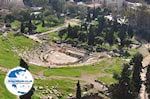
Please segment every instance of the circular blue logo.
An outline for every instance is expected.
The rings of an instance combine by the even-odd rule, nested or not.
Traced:
[[[32,76],[30,72],[26,69],[21,67],[17,67],[12,69],[7,73],[7,74],[5,78],[5,84],[7,89],[13,94],[19,96],[27,94],[30,90],[32,88],[33,84],[34,81]]]

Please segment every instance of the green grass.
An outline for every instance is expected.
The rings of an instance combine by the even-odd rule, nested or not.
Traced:
[[[4,83],[5,74],[4,73],[0,71],[0,99],[14,99],[18,98],[9,92],[8,91],[5,86]]]
[[[7,38],[9,39],[3,38],[5,37],[0,36],[0,66],[6,67],[7,68],[11,68],[15,67],[19,65],[19,59],[20,59],[18,55],[17,54],[16,52],[15,54],[12,47],[18,48],[16,49],[20,52],[21,52],[25,50],[26,49],[31,49],[29,48],[34,47],[32,46],[37,44],[33,41],[23,36],[15,36],[11,33],[9,33]]]
[[[18,30],[20,28],[21,22],[20,22],[16,20],[15,21],[11,23],[11,28],[15,30]]]
[[[38,44],[34,41],[22,35],[14,36],[14,34],[13,33],[9,33],[8,38],[9,40],[12,44],[13,45],[16,47],[18,48],[16,49],[28,49],[33,47],[34,46]]]
[[[39,73],[40,72],[48,69],[45,67],[33,65],[29,65],[29,69],[31,73],[36,74],[38,75]]]
[[[82,72],[84,74],[94,74],[101,73],[102,75],[105,74],[110,74],[108,75],[115,73],[120,73],[121,71],[121,66],[123,62],[117,58],[113,58],[115,59],[105,59],[105,60],[98,63],[94,65],[90,65],[78,67],[66,67],[62,68],[50,69],[45,70],[44,75],[47,76],[68,76],[77,77],[81,76]]]
[[[98,80],[102,82],[105,84],[110,85],[118,82],[110,75],[106,75],[101,77],[100,77],[96,80]]]
[[[6,40],[1,37],[0,38],[0,46],[1,44],[0,49],[0,65],[3,66],[7,67],[8,68],[12,68],[18,65],[19,61],[18,59],[20,58],[14,53],[9,45],[9,44]]]
[[[131,56],[128,58],[132,58],[138,51],[138,49],[130,49],[129,52]]]
[[[54,40],[55,41],[60,40],[60,39],[57,32],[51,32],[53,33],[49,33],[48,36],[51,42],[52,41]]]
[[[112,74],[115,73],[119,74],[121,72],[122,68],[122,64],[126,62],[121,61],[123,60],[119,58],[115,58],[111,60],[113,61],[112,62],[109,66],[109,68],[105,68],[104,71],[106,73]]]
[[[40,86],[44,87],[44,89],[51,89],[53,86],[56,87],[59,92],[62,92],[60,93],[64,96],[60,99],[66,99],[66,96],[70,93],[74,93],[76,88],[76,85],[77,81],[65,79],[60,79],[62,80],[56,79],[47,80],[43,80],[37,79],[39,80],[35,80],[35,86]],[[34,99],[38,99],[38,97],[43,96],[42,92],[40,90],[36,90],[33,97],[37,97]],[[48,85],[48,88],[47,87]]]
[[[81,76],[82,73],[85,73],[92,74],[100,72],[100,69],[103,68],[103,67],[105,63],[105,61],[101,62],[100,63],[95,65],[95,66],[88,65],[88,66],[73,67],[69,67],[57,68],[47,69],[44,73],[45,76],[55,76],[53,75],[58,76],[68,76],[77,77]]]
[[[36,79],[34,82],[34,86],[41,86],[45,88],[45,89],[51,89],[52,87],[53,86],[57,88],[57,90],[64,96],[60,99],[66,99],[66,96],[71,93],[75,94],[73,93],[75,93],[76,85],[77,81],[66,79],[54,79],[46,80]],[[0,97],[1,97],[0,99],[16,99],[17,97],[10,93],[6,88],[4,84],[5,73],[4,73],[0,71]],[[39,90],[35,90],[34,95],[33,94],[32,99],[41,99],[40,97],[45,95]],[[47,87],[48,85],[48,88]]]
[[[48,28],[44,27],[42,27],[42,24],[38,24],[40,25],[37,25],[37,29],[35,31],[39,33],[45,32],[49,30]]]

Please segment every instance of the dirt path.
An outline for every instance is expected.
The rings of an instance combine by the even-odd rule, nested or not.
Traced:
[[[141,74],[141,79],[143,82],[141,87],[139,97],[140,95],[140,99],[148,99],[148,95],[146,91],[146,87],[145,85],[146,77],[147,69],[146,65],[147,67],[149,63],[150,65],[150,53],[148,52],[148,48],[147,44],[146,44],[142,45],[142,47],[138,50],[142,53],[140,54],[143,54],[144,58],[142,62],[143,68]]]
[[[79,21],[81,20],[75,19],[68,19],[70,20],[65,20],[65,23],[61,26],[56,27],[49,31],[38,34],[30,35],[25,34],[23,35],[37,42],[42,43],[44,42],[38,37],[40,36],[48,34],[53,32],[57,32],[62,30],[66,28],[67,28],[68,24],[75,25],[81,22]]]
[[[84,81],[86,85],[87,84],[92,84],[93,85],[95,90],[100,91],[107,91],[108,89],[105,85],[95,81],[98,77],[103,76],[100,74],[82,74],[81,77],[71,77],[67,76],[69,77],[64,76],[66,77],[62,76],[56,76],[44,77],[46,76],[39,74],[41,75],[34,75],[34,78],[37,79],[64,79],[77,80],[75,81],[79,80],[80,81]]]
[[[44,79],[42,80],[50,79],[48,80],[55,79],[65,79],[76,80],[77,81],[78,80],[83,81],[87,84],[93,84],[95,90],[100,91],[107,91],[108,89],[105,85],[95,81],[98,77],[102,76],[102,74],[82,74],[81,77],[71,77],[67,76],[69,77],[64,76],[66,77],[62,76],[52,76],[48,77],[44,76],[43,72],[45,71],[42,71],[37,74],[38,75],[32,74],[35,80],[36,79]],[[4,68],[5,67],[0,67],[0,71],[7,73],[10,69]]]
[[[5,68],[0,66],[0,71],[7,73],[10,69]]]

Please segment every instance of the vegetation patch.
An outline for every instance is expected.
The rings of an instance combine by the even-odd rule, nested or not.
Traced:
[[[81,75],[82,74],[100,74],[100,72],[103,76],[103,74],[107,74],[109,75],[115,73],[115,72],[120,73],[121,69],[121,66],[123,63],[121,59],[119,61],[118,58],[113,58],[115,59],[105,59],[105,60],[100,62],[93,65],[82,66],[78,67],[72,67],[56,68],[48,69],[44,71],[44,75],[47,76],[65,76],[80,77]]]
[[[112,77],[112,75],[106,75],[101,77],[100,78],[99,76],[98,81],[102,82],[107,85],[111,85],[112,84],[117,83],[117,80]]]
[[[1,71],[0,72],[0,98],[3,99],[14,99],[18,98],[9,92],[8,91],[5,86],[4,83],[5,74]]]
[[[52,96],[54,95],[54,97],[59,97],[59,99],[66,99],[66,96],[68,96],[68,94],[73,93],[75,92],[75,88],[77,81],[70,80],[66,79],[59,80],[57,79],[45,80],[37,79],[39,80],[35,80],[35,88],[36,90],[34,94],[34,97],[38,97],[47,96],[50,94],[54,94]]]
[[[33,41],[32,40],[25,37],[21,35],[22,36],[16,36],[12,33],[9,33],[7,36],[7,40],[5,37],[1,36],[0,39],[0,63],[1,66],[4,66],[8,68],[12,68],[18,65],[19,63],[19,61],[20,57],[16,54],[19,54],[21,50],[22,51],[29,49],[38,43],[35,42]],[[14,52],[19,51],[16,53]]]

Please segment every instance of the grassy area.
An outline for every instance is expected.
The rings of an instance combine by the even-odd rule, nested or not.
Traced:
[[[11,28],[15,30],[18,30],[20,28],[21,22],[20,22],[16,20],[11,23]]]
[[[96,64],[91,66],[91,65],[84,66],[78,67],[67,67],[63,68],[49,69],[45,70],[44,75],[47,76],[54,76],[52,75],[59,76],[68,76],[77,77],[81,76],[82,72],[84,74],[93,74],[102,73],[102,75],[104,74],[113,75],[113,73],[120,73],[121,71],[121,66],[123,62],[121,59],[117,58],[112,58],[114,59],[106,59]]]
[[[5,74],[4,73],[0,71],[0,99],[14,99],[18,98],[9,92],[8,91],[5,86],[4,83]]]
[[[42,27],[42,24],[38,24],[40,25],[37,25],[37,29],[35,31],[39,33],[45,32],[49,30],[48,28],[44,27]]]
[[[16,53],[15,54],[13,50],[15,46],[16,49],[17,48],[18,51],[22,51],[26,49],[28,49],[32,47],[34,46],[32,45],[36,45],[36,42],[33,41],[23,36],[15,36],[11,33],[9,33],[7,38],[9,39],[3,38],[5,37],[0,36],[0,46],[1,44],[0,49],[0,65],[5,67],[10,68],[16,67],[19,63],[19,59],[20,59]]]
[[[108,85],[113,84],[117,82],[112,76],[113,75],[106,75],[104,76],[103,76],[97,79],[98,80]]]
[[[55,41],[60,40],[60,39],[57,32],[51,32],[53,33],[49,33],[48,36],[50,41],[54,41],[53,40]]]
[[[56,79],[46,80],[42,80],[38,79],[40,80],[35,80],[35,86],[42,86],[43,88],[43,90],[42,90],[36,90],[33,97],[36,99],[37,99],[41,96],[45,96],[49,94],[42,94],[43,91],[44,90],[47,90],[52,88],[53,87],[54,87],[61,93],[63,97],[60,99],[66,99],[66,96],[71,93],[74,93],[76,88],[75,86],[76,86],[77,81],[70,80],[66,79],[60,79],[62,80]]]
[[[38,75],[39,73],[40,72],[48,69],[45,67],[33,65],[29,65],[29,69],[31,73],[36,74]]]
[[[9,45],[9,44],[4,38],[0,37],[0,46],[1,44],[0,49],[0,65],[3,66],[7,67],[8,68],[12,68],[18,65],[19,61],[18,59],[20,58],[14,53]]]
[[[138,49],[130,49],[129,52],[131,56],[128,58],[132,58],[138,51]]]
[[[38,79],[37,81],[37,78],[34,82],[34,86],[41,86],[45,89],[44,90],[40,90],[36,89],[33,96],[32,95],[32,99],[42,99],[39,97],[48,95],[50,94],[43,94],[42,92],[45,90],[52,89],[50,88],[55,87],[58,91],[59,92],[61,93],[62,97],[61,99],[66,99],[66,96],[68,96],[68,94],[73,93],[73,94],[75,93],[76,85],[77,81],[65,79],[59,79],[61,80],[57,79],[45,80]],[[4,73],[0,71],[0,97],[1,97],[0,99],[16,99],[17,97],[10,93],[6,88],[4,84],[5,73]]]
[[[18,48],[16,49],[22,49],[20,50],[25,49],[29,49],[38,44],[34,41],[22,35],[15,36],[13,33],[9,33],[9,35],[7,36],[9,40],[12,44],[14,46]],[[8,41],[8,43],[9,43],[9,42]]]

